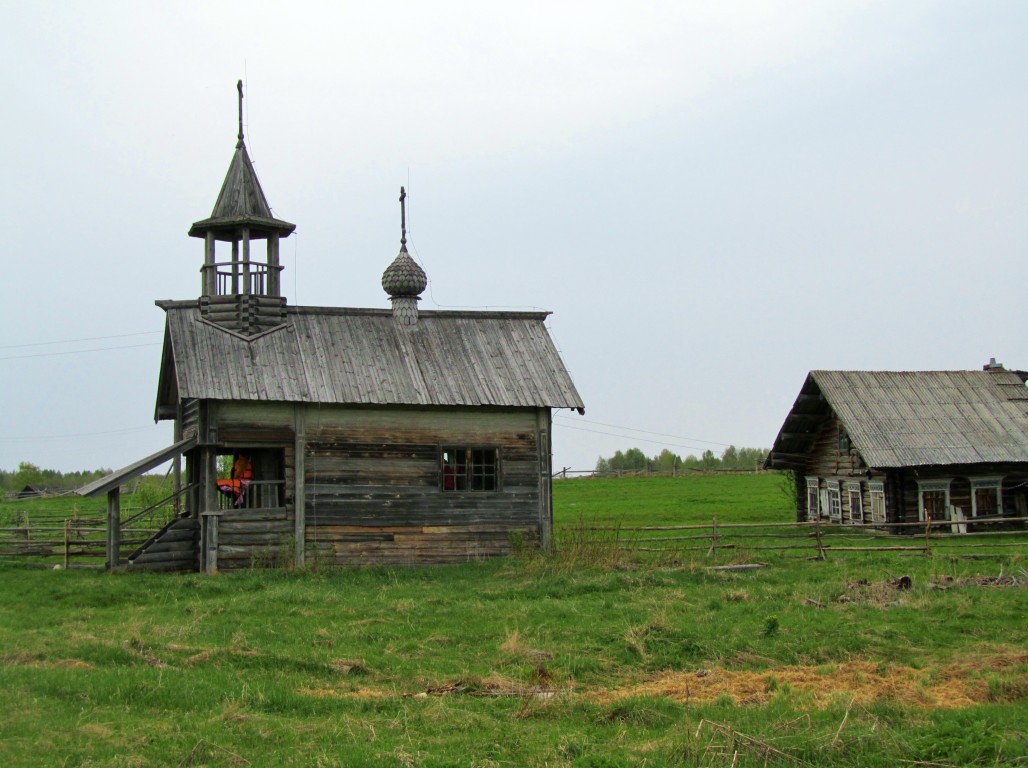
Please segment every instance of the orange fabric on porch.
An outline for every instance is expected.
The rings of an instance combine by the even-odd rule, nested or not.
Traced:
[[[240,499],[253,478],[253,469],[249,458],[239,453],[235,458],[230,478],[219,478],[217,482],[219,490]]]

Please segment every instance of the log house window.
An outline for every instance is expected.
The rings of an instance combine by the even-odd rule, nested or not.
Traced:
[[[840,482],[836,480],[835,481],[829,480],[827,484],[829,507],[829,517],[832,522],[842,522],[841,503],[841,497]]]
[[[449,446],[441,448],[442,491],[497,491],[499,487],[499,457],[497,448],[480,448]]]
[[[886,503],[883,482],[870,482],[868,485],[870,499],[871,519],[871,523],[884,523],[886,520]]]
[[[850,522],[857,523],[863,522],[863,515],[861,486],[859,482],[847,482],[846,487],[849,509],[849,518]]]
[[[838,447],[840,454],[848,454],[850,450],[851,444],[850,438],[846,430],[841,426],[838,427]]]
[[[970,478],[971,492],[971,513],[973,517],[996,515],[1002,515],[1002,498],[1001,491],[1002,477],[981,477],[979,478]]]
[[[806,477],[806,520],[813,521],[817,519],[819,515],[819,479],[816,477]]]
[[[949,520],[950,488],[951,479],[924,480],[918,480],[918,503],[919,521],[924,521],[930,516],[932,520]]]

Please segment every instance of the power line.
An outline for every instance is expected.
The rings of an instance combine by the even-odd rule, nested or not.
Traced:
[[[621,430],[670,438],[676,440],[683,440],[721,446],[728,446],[732,443],[705,440],[697,438],[656,432],[590,420],[578,417],[571,417],[558,415],[554,418],[565,420],[572,420],[576,422],[585,422],[599,425]]]
[[[597,430],[584,427],[576,427],[565,424],[559,424],[560,427],[574,430],[606,435],[614,437],[655,444],[667,447],[667,446],[702,451],[705,449],[692,445],[681,444],[624,435]]]
[[[40,346],[77,343],[89,341],[104,340],[156,334],[162,331],[151,331],[149,332],[139,332],[106,336],[91,337],[87,337],[75,339],[50,341],[39,342],[9,345],[0,345],[0,349],[10,349]]]
[[[109,352],[112,350],[135,350],[143,346],[160,346],[160,341],[153,341],[143,344],[123,344],[119,346],[97,346],[90,350],[68,350],[64,352],[39,352],[32,355],[11,355],[5,358],[0,358],[0,360],[24,360],[27,358],[48,358],[57,357],[61,355],[79,355],[85,352]]]
[[[123,434],[153,430],[153,427],[136,427],[116,430],[96,432],[59,435],[29,436],[0,436],[0,441],[22,441],[45,440],[55,440],[101,436]]]

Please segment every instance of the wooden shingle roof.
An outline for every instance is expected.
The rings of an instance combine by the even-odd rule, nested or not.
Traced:
[[[168,313],[158,398],[158,416],[178,398],[360,405],[542,407],[584,409],[584,405],[546,329],[546,312],[420,312],[416,326],[399,326],[390,310],[341,308],[289,307],[283,327],[249,340],[203,320],[195,301],[159,303]]]
[[[275,217],[260,184],[247,152],[244,141],[239,139],[221,189],[210,218],[193,223],[188,234],[193,237],[204,237],[207,231],[213,231],[218,239],[232,239],[236,230],[243,227],[249,228],[250,239],[266,238],[271,232],[285,238],[295,230],[295,225]]]
[[[853,445],[868,466],[880,468],[933,465],[1028,462],[1028,392],[1021,374],[1000,369],[987,371],[884,372],[880,371],[811,371],[774,444],[766,465],[779,468],[797,468],[812,449],[817,432],[832,412],[839,418]]]

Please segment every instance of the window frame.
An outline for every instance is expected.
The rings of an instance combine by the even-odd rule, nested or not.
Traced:
[[[456,444],[446,444],[439,447],[439,490],[444,493],[496,493],[502,491],[502,459],[500,447],[492,445]],[[462,454],[462,462],[448,462],[447,453]],[[491,454],[491,461],[476,460],[476,453]],[[447,474],[447,466],[462,467],[460,473]],[[454,477],[453,487],[447,487],[447,478]]]
[[[977,493],[978,490],[995,490],[995,510],[992,514],[998,516],[1003,516],[1002,493],[1002,488],[1003,476],[981,476],[969,478],[970,486],[971,508],[971,517],[979,517]]]
[[[820,516],[821,511],[820,506],[820,480],[818,477],[806,476],[806,521],[816,521]]]
[[[839,424],[837,437],[838,441],[838,450],[840,455],[849,455],[852,446],[852,443],[848,432],[843,425]]]
[[[826,487],[829,502],[828,517],[831,522],[842,523],[842,514],[841,485],[839,480],[826,480]]]
[[[849,515],[848,519],[850,523],[864,523],[864,516],[862,503],[863,497],[861,485],[860,481],[846,481],[846,488],[847,500],[849,507]],[[854,495],[855,493],[856,503],[857,516],[854,516]]]
[[[917,480],[918,490],[918,518],[919,522],[926,522],[925,513],[924,494],[928,492],[942,491],[945,493],[944,514],[943,520],[950,520],[951,494],[951,488],[952,478],[934,478],[929,480]]]
[[[887,503],[885,493],[885,483],[881,481],[868,481],[868,491],[870,503],[871,522],[884,524],[887,520]],[[876,501],[880,501],[880,516],[876,514]]]

